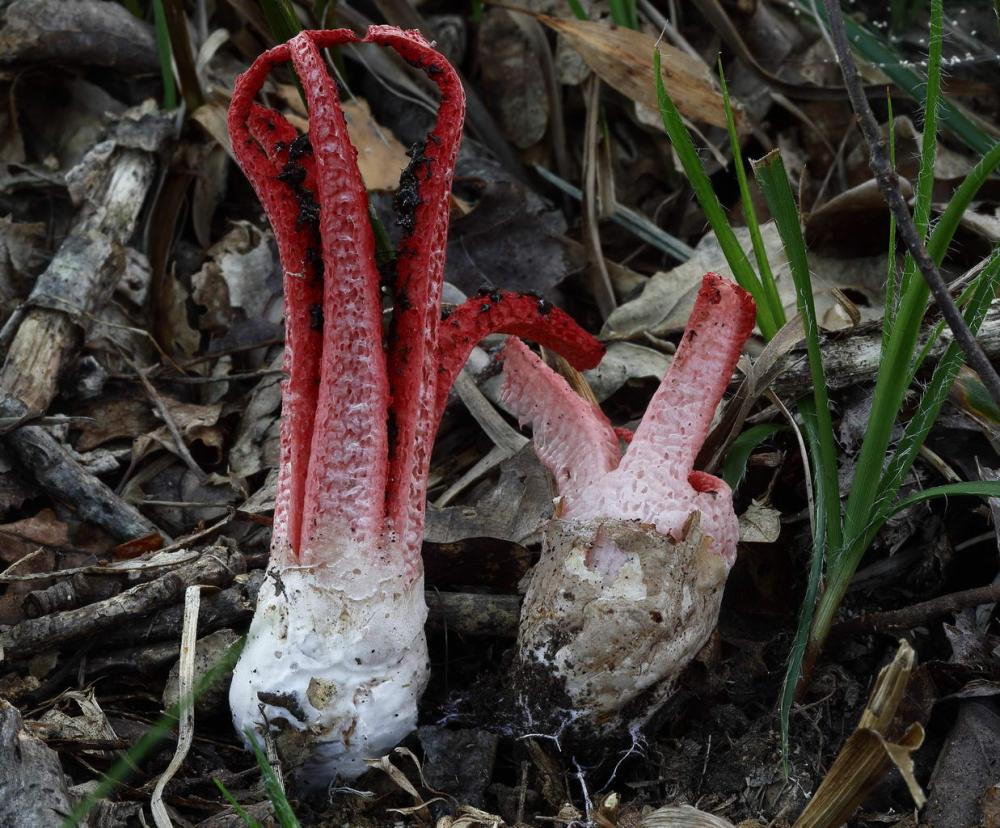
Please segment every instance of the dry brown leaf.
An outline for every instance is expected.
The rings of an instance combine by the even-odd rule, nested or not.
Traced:
[[[916,662],[916,655],[911,646],[903,640],[893,661],[880,671],[868,703],[855,730],[841,749],[830,769],[793,828],[840,828],[853,813],[867,794],[893,765],[899,770],[917,807],[922,807],[926,799],[914,776],[912,754],[923,743],[923,729],[919,723],[911,723],[897,742],[889,742],[887,733]]]
[[[398,186],[400,173],[409,163],[406,149],[393,133],[376,122],[366,101],[357,97],[341,102],[351,141],[358,151],[357,163],[367,190],[395,190]],[[307,114],[296,86],[281,83],[278,87],[278,94],[291,111],[285,114],[289,121],[301,131],[306,132],[308,128]]]
[[[602,80],[629,99],[656,110],[658,106],[653,65],[653,50],[659,48],[664,85],[679,111],[688,118],[721,127],[727,126],[723,98],[715,88],[705,64],[676,48],[661,42],[649,34],[622,27],[610,27],[601,23],[540,15],[539,20],[563,35]],[[738,126],[742,113],[737,109],[734,113]]]

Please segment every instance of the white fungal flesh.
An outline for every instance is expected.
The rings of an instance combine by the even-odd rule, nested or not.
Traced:
[[[427,612],[422,577],[413,582],[399,569],[386,568],[367,556],[340,556],[336,563],[310,566],[271,566],[262,586],[244,650],[234,672],[229,696],[235,725],[240,734],[248,727],[260,737],[267,727],[275,736],[280,752],[300,767],[297,780],[305,786],[325,786],[334,779],[352,780],[368,769],[365,760],[384,756],[416,727],[417,703],[427,683],[429,671],[424,626]]]
[[[553,520],[546,528],[541,559],[533,571],[522,612],[517,645],[522,659],[542,666],[561,683],[577,711],[587,716],[597,732],[609,734],[642,723],[662,704],[682,671],[706,642],[716,624],[728,567],[700,526],[697,513],[686,524],[683,540],[672,540],[649,525],[613,519],[592,522]]]

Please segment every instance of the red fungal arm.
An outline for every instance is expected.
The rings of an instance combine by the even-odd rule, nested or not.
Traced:
[[[375,246],[367,212],[367,198],[335,87],[317,47],[342,43],[345,35],[335,32],[302,32],[289,42],[290,56],[305,93],[310,115],[309,133],[316,171],[316,200],[320,203],[319,224],[325,272],[322,317],[312,319],[313,326],[323,328],[323,352],[304,506],[301,561],[310,564],[315,547],[323,558],[334,540],[347,537],[356,542],[373,544],[382,532],[387,466],[386,414],[389,394],[383,359],[379,277],[375,265]]]
[[[229,113],[228,125],[235,156],[262,203],[273,227],[284,272],[286,331],[284,365],[289,377],[283,396],[283,416],[281,424],[281,444],[282,448],[274,526],[277,541],[272,545],[276,553],[295,557],[299,548],[303,501],[318,387],[322,332],[311,329],[309,309],[322,302],[322,281],[316,263],[307,261],[307,251],[314,242],[311,229],[298,221],[299,210],[288,183],[277,178],[288,159],[288,147],[297,136],[296,130],[280,114],[253,103],[271,66],[288,60],[288,46],[282,45],[265,53],[237,80]],[[306,168],[305,188],[315,184],[310,159]]]
[[[496,291],[471,298],[453,310],[441,324],[435,358],[438,374],[434,426],[435,430],[446,407],[449,391],[475,345],[487,336],[497,333],[519,336],[536,342],[558,353],[579,370],[593,368],[599,363],[605,351],[603,345],[581,328],[568,314],[537,297],[509,292]]]
[[[657,469],[658,484],[668,488],[676,481],[688,481],[695,458],[705,439],[715,411],[731,378],[743,345],[753,329],[756,308],[749,293],[712,272],[705,276],[681,342],[665,377],[650,403],[618,470],[619,474],[637,481],[648,470]]]
[[[515,337],[511,337],[504,348],[504,381],[500,397],[522,423],[531,423],[535,451],[540,460],[554,475],[559,494],[563,496],[570,511],[581,492],[598,481],[619,464],[620,454],[617,435],[605,416],[597,406],[585,400],[572,390],[567,382]]]
[[[396,435],[389,453],[390,478],[387,493],[387,518],[403,539],[404,555],[410,565],[419,564],[427,474],[436,426],[434,417],[437,376],[437,336],[453,170],[461,136],[465,104],[464,92],[457,74],[445,58],[431,48],[418,31],[403,31],[387,26],[371,26],[365,40],[393,47],[406,61],[424,70],[440,89],[441,99],[435,126],[423,144],[415,148],[411,163],[403,175],[396,201],[405,234],[396,259],[395,307],[389,352],[388,367],[392,401],[391,410]]]

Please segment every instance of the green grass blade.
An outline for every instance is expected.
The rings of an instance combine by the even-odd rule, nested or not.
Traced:
[[[928,44],[928,70],[923,110],[923,130],[921,148],[921,160],[918,177],[914,214],[914,222],[922,238],[925,238],[929,221],[933,192],[935,165],[937,150],[937,131],[941,92],[942,26],[942,0],[931,0],[930,26]]]
[[[579,20],[585,21],[589,19],[588,15],[585,9],[584,9],[580,0],[568,0],[568,4],[575,17]]]
[[[926,79],[910,68],[911,64],[906,61],[878,35],[854,21],[850,15],[844,14],[844,22],[849,42],[862,57],[885,73],[893,82],[915,100],[922,100]],[[964,113],[946,100],[942,100],[939,114],[942,125],[956,138],[980,155],[987,153],[996,140]],[[825,10],[822,3],[813,3],[809,0],[797,0],[799,8],[810,17],[817,13],[816,23],[824,29],[828,28]]]
[[[178,721],[182,704],[192,703],[219,681],[232,672],[245,643],[245,636],[233,644],[220,659],[196,684],[189,699],[180,700],[168,709],[125,755],[120,758],[102,778],[95,789],[75,807],[60,828],[74,828],[86,824],[87,817],[98,802],[110,796],[116,787],[132,774],[138,764],[142,762],[160,742],[167,738]]]
[[[261,824],[250,816],[243,807],[239,804],[221,781],[217,778],[213,778],[213,782],[231,807],[248,828],[262,828]]]
[[[821,583],[828,546],[826,512],[817,505],[813,530],[813,541],[806,587],[783,681],[779,710],[783,764],[787,775],[789,750],[790,718],[798,683],[802,673],[802,667]],[[819,437],[820,432],[813,400],[806,398],[799,401],[798,410],[803,422],[803,431],[810,456],[819,457],[822,450]],[[816,504],[825,502],[830,494],[825,491],[826,479],[813,469],[812,477]]]
[[[806,339],[808,362],[812,379],[819,452],[813,459],[817,467],[816,476],[823,479],[824,500],[817,500],[816,508],[825,512],[827,537],[833,551],[839,548],[841,536],[841,518],[838,488],[838,460],[830,406],[819,338],[819,332],[805,243],[802,233],[798,208],[779,152],[774,150],[762,159],[753,163],[754,172],[776,224],[784,246],[796,292],[798,310],[802,317]]]
[[[908,507],[927,500],[951,496],[977,496],[989,498],[995,498],[1000,497],[1000,481],[965,481],[956,483],[946,484],[922,490],[899,500],[894,504],[887,517]]]
[[[733,440],[727,452],[722,466],[721,475],[722,479],[735,491],[745,474],[750,455],[760,444],[778,432],[784,429],[782,425],[774,423],[763,423],[752,426],[744,431]]]
[[[862,507],[855,513],[848,513],[847,519],[854,518],[841,559],[830,571],[827,587],[817,611],[812,638],[817,645],[824,640],[852,576],[877,531],[897,508],[892,501],[910,469],[945,400],[963,360],[961,349],[953,342],[949,346],[937,367],[922,397],[916,413],[907,425],[903,437],[883,473],[882,464],[886,449],[880,457],[875,471],[878,475],[877,486],[865,485],[865,491],[871,491],[869,502],[861,501]],[[978,278],[975,291],[965,314],[967,324],[974,333],[978,331],[1000,280],[1000,260],[995,256]],[[871,463],[865,456],[877,406],[873,404],[860,460],[857,465],[850,495],[855,494],[863,461]],[[884,360],[876,385],[876,404],[882,375],[890,370]],[[910,383],[908,373],[904,384]]]
[[[269,763],[266,755],[257,740],[252,730],[248,727],[245,731],[246,737],[253,751],[265,784],[265,789],[274,808],[276,817],[283,828],[302,828],[289,802],[282,786],[274,770]]]
[[[763,293],[762,286],[737,239],[701,162],[689,133],[679,112],[667,93],[663,83],[659,50],[655,48],[653,58],[659,108],[662,120],[670,141],[681,162],[684,171],[715,235],[737,282],[752,295],[757,306],[757,322],[766,339],[772,338],[779,328]]]
[[[898,311],[893,320],[893,327],[883,354],[874,394],[871,415],[858,459],[845,513],[845,535],[848,546],[853,546],[866,534],[877,492],[891,433],[910,379],[919,331],[926,311],[929,292],[925,280],[916,276],[912,260],[908,256],[903,279],[904,287]],[[1000,162],[1000,144],[993,144],[986,155],[967,176],[952,198],[928,240],[928,252],[939,265],[942,261],[963,213],[989,175]]]
[[[763,241],[748,184],[740,142],[727,84],[720,57],[718,68],[734,165],[736,171],[744,216],[750,236],[760,280],[762,284],[762,293],[769,306],[771,314],[780,329],[786,322],[784,310]]]
[[[896,222],[895,215],[890,209],[889,214],[889,236],[887,250],[887,264],[885,298],[882,325],[882,339],[881,352],[885,353],[888,347],[888,339],[893,328],[896,313],[898,280],[896,248]],[[896,167],[895,139],[894,120],[891,95],[887,100],[888,114],[888,140],[890,164],[894,171]]]
[[[952,341],[945,351],[921,397],[916,413],[909,421],[902,437],[882,477],[875,506],[876,514],[891,508],[887,504],[893,499],[915,460],[917,455],[947,398],[951,388],[964,361],[964,356],[958,344]],[[1000,284],[1000,250],[994,252],[989,262],[976,279],[971,299],[963,316],[971,331],[977,333]]]
[[[163,89],[163,109],[170,110],[177,108],[177,88],[173,72],[171,43],[162,0],[153,0],[154,27],[156,47],[160,66]]]
[[[283,43],[297,35],[302,28],[300,22],[288,0],[260,0],[260,4],[269,28],[277,43]]]

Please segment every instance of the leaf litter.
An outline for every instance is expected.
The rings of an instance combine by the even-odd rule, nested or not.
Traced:
[[[65,814],[153,728],[174,697],[162,698],[181,645],[183,588],[140,602],[112,634],[89,634],[95,617],[138,588],[147,596],[184,577],[190,552],[228,564],[202,593],[197,645],[223,650],[245,632],[266,561],[278,458],[283,302],[274,239],[249,189],[227,157],[224,114],[234,75],[269,43],[256,2],[232,2],[189,16],[206,102],[195,112],[157,113],[161,88],[150,2],[14,3],[3,8],[1,86],[9,103],[0,119],[0,342],[6,355],[19,329],[67,309],[30,298],[37,278],[64,248],[75,220],[129,152],[155,154],[156,186],[147,186],[136,226],[108,246],[99,303],[72,309],[72,321],[40,344],[21,376],[45,406],[32,414],[69,418],[41,426],[60,452],[52,461],[82,469],[71,500],[60,496],[17,451],[24,428],[4,429],[0,476],[0,647],[13,642],[41,605],[52,622],[77,612],[80,634],[0,662],[0,779],[52,778],[51,797],[32,804]],[[987,825],[997,812],[997,601],[947,610],[903,631],[907,644],[879,631],[835,637],[794,717],[791,752],[782,758],[774,706],[805,582],[810,533],[803,470],[792,434],[776,429],[749,451],[736,498],[744,544],[726,593],[719,626],[650,730],[625,750],[576,756],[549,733],[521,740],[490,707],[516,635],[508,619],[554,506],[551,482],[529,446],[496,454],[498,439],[453,394],[432,460],[430,498],[426,528],[424,552],[433,608],[461,597],[476,623],[459,614],[431,620],[434,678],[421,707],[421,732],[358,787],[317,801],[293,799],[301,824],[590,825]],[[876,322],[885,313],[888,214],[871,182],[865,150],[843,99],[794,97],[804,85],[840,83],[823,38],[789,7],[701,0],[665,27],[654,4],[638,3],[642,32],[611,23],[617,4],[584,3],[585,22],[557,3],[528,4],[545,30],[529,37],[522,10],[489,7],[481,24],[461,3],[419,7],[430,27],[446,27],[482,110],[469,120],[454,189],[446,277],[466,297],[482,288],[533,291],[602,336],[609,353],[585,378],[615,426],[635,425],[667,368],[705,270],[728,270],[654,117],[651,51],[662,31],[669,92],[711,149],[703,154],[721,199],[740,221],[714,66],[720,47],[729,85],[742,107],[741,136],[749,158],[780,145],[802,198],[816,306],[841,438],[848,449],[858,440],[878,359]],[[900,610],[998,582],[995,501],[954,498],[901,515],[866,558],[865,587],[849,593],[843,620]],[[396,188],[427,89],[406,68],[348,50],[331,57],[346,84],[345,111],[371,202],[381,208]],[[163,793],[163,806],[177,825],[243,825],[210,779],[215,776],[262,825],[275,818],[253,759],[242,751],[219,697],[195,713],[193,742]],[[936,485],[942,470],[993,480],[996,420],[965,376],[930,439],[910,486]],[[981,93],[995,70],[996,20],[973,6],[955,11],[950,82],[975,91],[960,100],[987,123],[997,123],[997,99]],[[592,216],[618,305],[605,317],[589,281],[581,208],[528,170],[536,163],[582,189],[587,157],[599,166],[606,200]],[[169,735],[134,762],[124,786],[103,793],[91,824],[138,825],[175,750]],[[163,545],[185,553],[165,569],[115,569],[127,553],[113,521],[95,523],[90,502],[138,509],[156,530],[140,564]],[[945,271],[956,278],[987,255],[997,239],[997,187],[990,181],[966,215]],[[902,3],[903,16],[890,20],[878,3],[857,3],[917,63],[928,22],[922,4]],[[921,116],[915,103],[893,92],[899,174],[915,183]],[[881,668],[904,657],[910,680],[894,685],[895,718],[873,724],[859,713]],[[941,206],[977,158],[947,136],[936,144],[934,203]],[[694,251],[681,263],[606,218],[616,205],[637,213]],[[474,355],[468,378],[497,416],[499,338],[489,338]],[[788,346],[765,384],[789,403],[806,388],[801,353]],[[761,230],[786,312],[796,300],[777,231],[765,220]],[[291,75],[271,85],[267,97],[300,128],[307,118]],[[737,422],[779,423],[778,411],[759,387]],[[585,148],[586,85],[596,82],[597,128]],[[991,356],[1000,355],[1000,321],[992,314],[980,337]],[[735,434],[723,428],[714,457],[720,464]],[[379,9],[389,23],[409,25],[394,3]],[[738,243],[752,257],[748,231],[736,227]],[[149,370],[152,398],[135,372]],[[0,784],[8,805],[19,792]],[[509,145],[497,159],[485,146]]]

